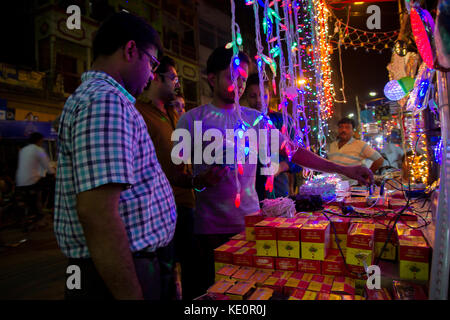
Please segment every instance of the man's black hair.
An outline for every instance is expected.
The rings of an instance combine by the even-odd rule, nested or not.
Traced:
[[[93,41],[93,50],[94,60],[102,55],[109,56],[111,55],[128,42],[132,40],[136,42],[137,48],[141,50],[146,50],[152,44],[158,51],[159,55],[161,55],[163,50],[158,33],[143,19],[132,14],[123,11],[114,14],[101,25],[96,34]]]
[[[246,84],[246,88],[248,88],[253,85],[258,85],[259,87],[259,77],[258,73],[252,73],[254,74],[250,74],[247,80]],[[269,89],[269,85],[268,83],[264,81],[264,87],[265,89]]]
[[[175,68],[176,66],[175,61],[171,58],[168,56],[163,56],[160,60],[160,64],[157,69],[156,72],[156,73],[160,75],[169,71],[169,67],[171,67]]]
[[[350,124],[352,125],[352,129],[355,129],[356,127],[354,120],[346,117],[344,118],[342,118],[338,123],[338,127],[342,124]]]
[[[40,133],[38,132],[34,132],[30,134],[29,139],[28,139],[30,144],[35,144],[37,143],[45,137]]]
[[[213,51],[209,57],[207,61],[207,74],[213,73],[214,74],[218,74],[219,72],[224,70],[230,66],[230,63],[233,56],[233,49],[226,49],[225,46],[220,46]],[[246,53],[239,51],[238,56],[241,62],[246,62],[244,63],[250,64],[250,59]]]

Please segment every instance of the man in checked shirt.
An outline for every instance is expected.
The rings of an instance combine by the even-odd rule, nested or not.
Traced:
[[[93,41],[94,59],[92,69],[82,75],[82,83],[68,99],[64,107],[59,126],[59,150],[55,202],[55,215],[54,230],[60,248],[69,259],[69,265],[79,266],[81,273],[81,288],[70,285],[71,277],[67,280],[66,299],[160,299],[160,273],[157,250],[167,245],[173,237],[176,220],[176,209],[172,189],[158,162],[153,144],[142,116],[134,107],[135,99],[152,79],[158,66],[157,53],[162,51],[158,34],[142,19],[125,12],[119,12],[103,23]]]

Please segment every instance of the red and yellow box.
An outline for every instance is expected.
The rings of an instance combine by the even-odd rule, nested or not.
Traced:
[[[335,235],[332,233],[331,232],[330,239],[330,248],[333,249],[338,249],[338,242],[339,244],[339,245],[343,251],[346,251],[347,245],[347,234],[337,234],[337,242],[336,239],[336,235]]]
[[[233,260],[232,258],[232,260],[234,265],[253,267],[254,265],[254,257],[256,254],[256,249],[252,247],[243,247],[232,253]]]
[[[270,300],[273,294],[274,290],[269,288],[257,288],[253,293],[253,294],[247,299],[252,301],[259,300]]]
[[[272,276],[277,277],[282,279],[286,279],[286,280],[290,278],[294,272],[292,271],[275,270],[272,274]]]
[[[217,262],[227,263],[229,264],[233,263],[233,253],[248,244],[248,242],[243,240],[229,240],[229,241],[215,249],[214,252],[214,261]]]
[[[226,265],[217,271],[215,276],[215,280],[218,281],[221,279],[231,279],[231,278],[235,272],[236,272],[241,268],[238,266],[230,265]]]
[[[355,283],[355,279],[348,277],[340,276],[336,276],[334,279],[333,285],[331,291],[332,292],[338,294],[343,294],[354,295],[356,290],[355,289],[356,285]]]
[[[279,257],[294,258],[300,258],[300,229],[303,223],[296,222],[299,220],[293,219],[286,219],[285,222],[279,224],[276,229],[277,233],[277,241],[278,255]]]
[[[317,294],[317,292],[310,291],[306,290],[296,289],[289,298],[288,300],[316,300]]]
[[[231,278],[234,280],[241,281],[249,281],[250,279],[256,271],[256,269],[255,268],[247,267],[240,267],[240,269],[233,274]]]
[[[366,288],[367,298],[367,300],[392,300],[391,296],[389,292],[386,288],[382,288],[379,290],[371,290]]]
[[[330,219],[334,226],[336,230],[336,233],[339,234],[347,235],[348,231],[349,228],[351,223],[351,219],[345,217],[333,216],[329,218]],[[334,234],[334,231],[332,227],[330,230],[331,235],[332,234]]]
[[[287,280],[287,281],[284,286],[284,293],[286,296],[290,296],[296,288],[297,289],[306,289],[308,285],[307,283],[303,283],[300,287],[300,282],[305,274],[302,272],[294,272]],[[311,277],[312,279],[312,274]]]
[[[319,275],[314,275],[307,289],[307,290],[312,291],[330,293],[332,288],[334,277],[335,276]]]
[[[230,240],[245,240],[243,241],[247,240],[246,237],[245,231],[242,232],[237,234],[230,238]]]
[[[371,265],[373,260],[374,241],[375,225],[366,223],[365,224],[359,223],[355,223],[350,227],[347,239],[346,262],[348,264],[358,266],[364,266],[363,261],[366,261],[367,265]]]
[[[322,274],[327,275],[334,275],[339,276],[345,274],[345,267],[344,260],[339,251],[340,250],[334,249],[330,249],[324,261],[322,261]]]
[[[360,295],[341,295],[342,300],[365,300],[367,299]]]
[[[233,286],[236,282],[236,281],[229,279],[220,279],[213,285],[208,289],[207,290],[208,293],[221,294],[225,294],[225,292]]]
[[[273,275],[269,277],[268,277],[261,287],[264,287],[269,288],[279,293],[283,293],[283,290],[284,286],[288,279],[282,278]]]
[[[330,293],[319,292],[317,295],[316,300],[342,300],[342,298],[341,296],[336,294]]]
[[[406,237],[404,236],[399,238],[399,275],[401,279],[421,280],[428,281],[429,275],[430,247],[423,236],[418,237],[414,236]]]
[[[259,256],[255,256],[253,257],[254,261],[254,267],[258,269],[264,269],[271,270],[271,271],[275,270],[275,258],[273,257],[268,257],[262,256],[264,257]]]
[[[324,260],[328,250],[330,235],[330,225],[328,221],[318,220],[320,221],[315,221],[310,220],[306,224],[302,225],[301,230],[301,259],[319,260],[322,261]]]
[[[231,299],[229,300],[246,300],[253,292],[255,287],[255,283],[250,281],[239,281],[229,289],[227,290],[225,294]]]
[[[297,260],[298,265],[297,270],[300,272],[315,274],[321,274],[322,272],[322,261],[318,260],[298,259],[298,262]]]
[[[384,223],[379,223],[375,222],[374,245],[374,250],[375,258],[379,256],[388,238],[389,234],[389,228],[387,228],[389,221],[385,221]],[[392,233],[390,239],[385,248],[381,257],[383,259],[395,261],[396,260],[397,244],[398,242],[396,233]]]
[[[263,256],[276,257],[278,256],[277,245],[277,226],[281,223],[273,218],[266,218],[266,219],[254,225],[255,231],[256,244],[257,256]]]
[[[400,222],[399,221],[396,225],[396,233],[397,239],[404,237],[408,237],[412,236],[419,237],[423,236],[423,232],[422,231],[418,229],[413,229],[419,227],[419,224],[416,222],[410,222],[406,225]]]
[[[276,264],[275,268],[277,269],[275,270],[293,271],[297,271],[297,263],[298,259],[292,258],[285,258],[277,257],[279,258],[275,258]]]
[[[271,272],[263,270],[256,270],[249,280],[255,282],[255,283],[257,287],[261,287],[263,284],[267,279],[267,278],[271,276]]]
[[[247,241],[254,241],[256,240],[254,230],[254,225],[258,223],[263,220],[264,220],[264,216],[259,212],[255,212],[244,217],[245,225],[245,236]]]

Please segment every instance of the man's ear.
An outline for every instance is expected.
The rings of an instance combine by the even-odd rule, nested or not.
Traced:
[[[127,42],[124,47],[123,54],[124,57],[127,62],[131,61],[135,56],[139,54],[137,46],[134,40],[131,40]]]
[[[207,77],[208,82],[213,89],[215,87],[216,75],[214,73],[209,73],[207,76]]]

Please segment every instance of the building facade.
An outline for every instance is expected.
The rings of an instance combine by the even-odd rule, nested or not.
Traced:
[[[52,121],[60,114],[66,98],[73,92],[80,83],[81,74],[92,65],[92,41],[96,31],[103,20],[113,13],[125,10],[142,17],[150,23],[160,34],[165,53],[175,60],[187,106],[188,109],[198,105],[200,101],[200,70],[199,66],[197,0],[137,0],[133,1],[119,0],[38,0],[30,1],[18,0],[29,13],[28,19],[34,20],[25,34],[31,33],[29,40],[34,42],[32,61],[25,66],[16,62],[12,57],[0,58],[0,116],[10,120],[26,120]],[[73,30],[67,28],[66,22],[69,15],[65,12],[70,5],[78,5],[81,10],[81,28]],[[11,25],[10,28],[19,28],[22,21],[16,21],[17,25]]]

